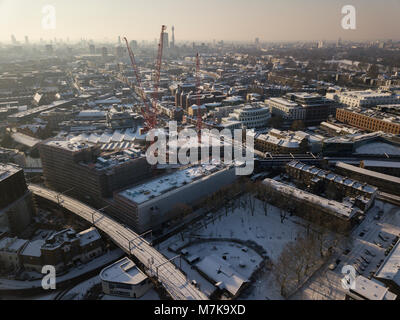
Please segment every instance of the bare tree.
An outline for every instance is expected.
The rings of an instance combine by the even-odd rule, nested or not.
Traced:
[[[292,262],[292,257],[287,247],[285,247],[279,257],[276,263],[273,267],[273,272],[280,289],[280,293],[282,297],[287,297],[289,293],[289,286],[291,282],[293,277]]]

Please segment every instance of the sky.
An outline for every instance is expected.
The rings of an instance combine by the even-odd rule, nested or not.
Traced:
[[[126,36],[130,39],[152,41],[159,37],[162,23],[167,25],[169,33],[174,24],[176,41],[211,41],[215,40],[236,41],[253,41],[258,38],[262,41],[274,41],[337,40],[339,37],[344,40],[355,40],[400,39],[400,0],[199,0],[195,1],[191,0],[0,0],[0,42],[10,42],[11,34],[15,35],[18,41],[23,41],[26,34],[32,40],[62,38],[71,40],[86,39],[114,41],[119,36]],[[342,16],[341,10],[344,5],[353,5],[356,10],[356,30],[344,30],[341,25]],[[47,5],[53,5],[56,11],[56,29],[43,29],[42,22],[44,15],[41,10]]]

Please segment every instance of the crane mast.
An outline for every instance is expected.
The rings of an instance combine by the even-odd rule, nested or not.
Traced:
[[[124,40],[126,43],[127,48],[132,67],[133,70],[135,75],[136,81],[136,86],[138,87],[140,96],[144,105],[141,109],[145,124],[145,131],[147,131],[151,129],[151,116],[152,110],[151,112],[150,107],[144,93],[140,76],[139,70],[137,66],[135,58],[131,48],[130,48],[128,40],[125,36]]]
[[[162,59],[164,43],[164,33],[166,29],[166,25],[162,25],[161,29],[160,40],[158,46],[158,51],[155,69],[154,87],[151,104],[148,102],[143,89],[139,70],[132,50],[129,45],[128,39],[124,37],[126,44],[131,64],[135,74],[136,82],[137,86],[139,89],[139,93],[144,105],[141,109],[144,119],[145,124],[144,129],[145,132],[155,128],[157,124],[157,105],[159,93],[159,85],[161,73]]]
[[[198,136],[199,143],[201,143],[201,130],[203,125],[202,121],[202,117],[200,107],[200,58],[199,53],[197,53],[196,58],[196,91],[197,97],[197,125],[196,125]]]

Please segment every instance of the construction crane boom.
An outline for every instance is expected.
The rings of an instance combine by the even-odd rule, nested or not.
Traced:
[[[162,25],[161,30],[160,38],[158,46],[158,51],[155,69],[154,87],[152,103],[154,112],[154,126],[156,126],[157,122],[157,111],[158,107],[157,106],[159,91],[159,86],[161,74],[162,60],[164,44],[164,31],[165,33],[167,27],[164,25]]]
[[[164,43],[164,33],[166,29],[166,25],[162,25],[159,45],[158,46],[158,51],[155,69],[154,88],[152,97],[150,105],[147,99],[143,89],[139,71],[134,55],[130,46],[129,45],[128,38],[124,37],[130,60],[136,79],[136,85],[139,89],[139,93],[144,105],[141,109],[144,119],[145,123],[144,131],[146,132],[156,127],[157,123],[157,106],[159,89],[159,85],[161,73],[162,59]]]
[[[202,119],[202,117],[200,107],[200,59],[199,53],[197,53],[196,58],[196,85],[197,105],[197,123],[196,128],[197,126],[197,131],[198,135],[199,143],[201,143],[201,130],[203,126]]]
[[[131,48],[129,45],[128,39],[124,36],[124,40],[126,43],[127,48],[131,63],[133,71],[134,71],[136,80],[136,85],[139,89],[139,93],[141,98],[144,105],[144,106],[141,110],[144,118],[145,126],[145,131],[146,131],[152,128],[152,115],[151,115],[153,111],[151,110],[148,102],[145,96],[140,76],[139,70],[137,66],[135,58]]]

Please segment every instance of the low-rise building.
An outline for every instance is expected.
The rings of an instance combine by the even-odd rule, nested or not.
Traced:
[[[85,263],[99,256],[103,253],[103,243],[100,235],[96,228],[93,227],[78,233],[71,229],[65,229],[50,235],[47,239],[41,240],[29,241],[24,249],[19,253],[20,264],[28,271],[34,271],[41,272],[43,265],[51,265],[55,267],[57,272],[63,271],[67,269],[71,266],[77,263]]]
[[[126,257],[103,269],[100,274],[100,278],[102,283],[103,292],[108,295],[111,295],[123,297],[139,298],[143,296],[146,292],[152,288],[152,283],[149,277],[138,268],[133,261]]]
[[[23,231],[30,223],[35,211],[32,200],[32,194],[27,187],[23,170],[15,164],[0,164],[0,226],[8,229],[11,234],[17,235]]]
[[[320,122],[325,121],[331,116],[335,116],[336,110],[340,105],[340,104],[330,99],[326,98],[314,93],[296,92],[298,93],[288,93],[282,98],[270,98],[265,101],[269,107],[272,114],[282,117],[285,124],[292,124],[294,121],[299,120],[303,122],[307,125],[319,124]]]
[[[263,182],[264,185],[271,197],[271,203],[279,207],[284,207],[284,209],[292,211],[295,214],[313,222],[329,227],[333,227],[337,231],[348,231],[357,223],[362,211],[350,203],[344,203],[331,200],[322,197],[272,179],[267,178]]]
[[[268,133],[264,134],[256,135],[254,141],[256,150],[266,153],[266,152],[279,154],[300,153],[305,153],[308,149],[308,142],[307,135],[298,135],[294,132],[286,132],[275,129],[271,129]]]
[[[396,300],[397,296],[393,293],[389,291],[389,288],[374,279],[370,280],[360,275],[356,277],[354,287],[350,287],[346,293],[346,300]]]
[[[347,177],[341,176],[335,173],[328,171],[297,161],[292,161],[286,165],[286,170],[287,174],[298,182],[309,187],[314,192],[319,193],[322,189],[330,198],[341,199],[344,197],[355,197],[355,204],[361,209],[365,211],[373,205],[378,189],[375,187],[367,184]]]
[[[385,284],[389,287],[390,291],[399,296],[400,294],[400,241],[398,241],[375,274],[374,277]]]
[[[21,252],[28,242],[29,241],[16,238],[9,238],[7,237],[0,240],[0,261],[1,269],[4,270],[16,271],[20,269],[21,263],[19,257],[20,252]]]
[[[341,103],[349,107],[367,107],[380,105],[391,104],[399,103],[399,96],[391,92],[384,91],[378,90],[379,91],[371,90],[366,90],[364,91],[342,91],[327,93],[326,98],[332,99]]]
[[[380,191],[397,195],[400,195],[400,178],[377,172],[365,169],[348,164],[339,161],[336,165],[336,170],[340,173],[347,176],[358,180],[363,181],[379,188]]]

